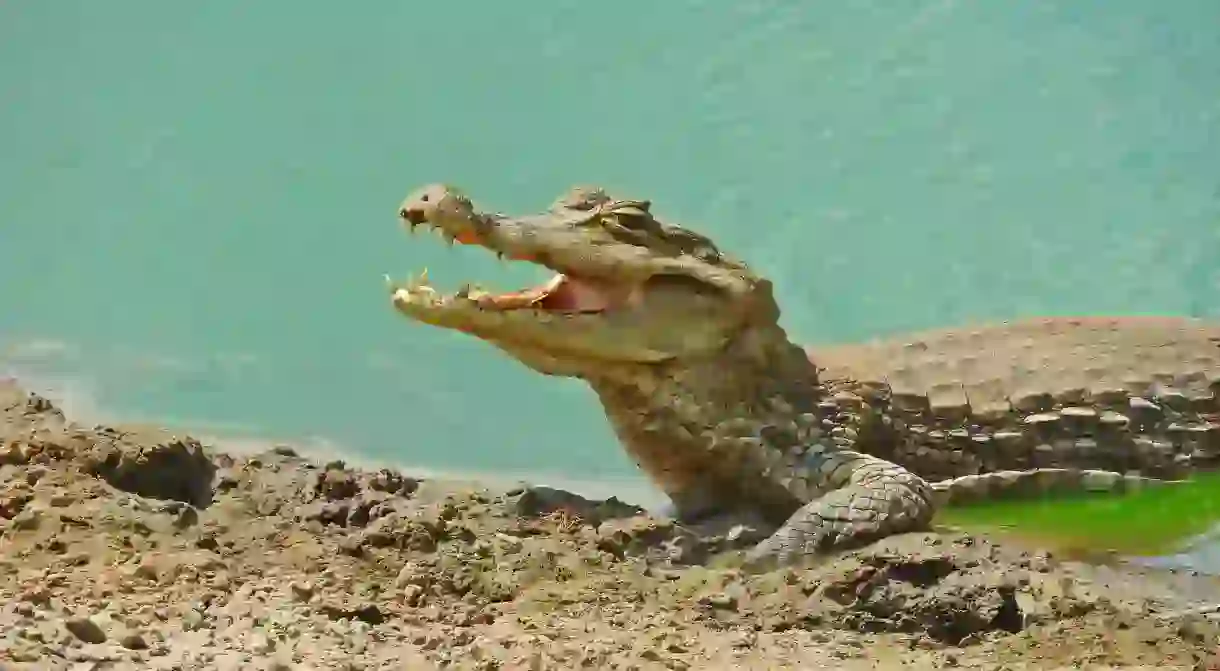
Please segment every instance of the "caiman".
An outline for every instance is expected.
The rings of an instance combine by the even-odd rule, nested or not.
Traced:
[[[657,218],[647,200],[617,199],[596,187],[575,187],[541,213],[518,216],[481,212],[456,188],[435,183],[410,193],[397,212],[408,229],[431,228],[449,242],[481,246],[502,257],[543,265],[557,274],[542,286],[501,295],[465,287],[450,295],[437,292],[424,277],[389,283],[394,307],[412,320],[480,337],[540,374],[581,378],[595,391],[621,444],[651,481],[672,501],[677,518],[693,526],[751,519],[771,533],[746,553],[750,563],[787,563],[929,526],[937,505],[945,499],[1053,489],[1061,485],[1110,490],[1172,475],[1205,463],[1218,451],[1215,390],[1220,379],[1220,328],[1189,320],[1117,318],[1043,319],[923,334],[907,339],[806,350],[788,339],[770,283],[701,234]]]

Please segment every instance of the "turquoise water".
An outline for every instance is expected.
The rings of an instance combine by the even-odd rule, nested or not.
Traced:
[[[776,281],[787,327],[802,342],[833,342],[970,320],[1054,313],[1162,313],[1220,317],[1220,7],[1214,0],[1005,3],[789,2],[363,2],[348,5],[59,1],[0,3],[0,343],[6,368],[55,389],[83,411],[178,424],[221,435],[308,440],[317,447],[415,468],[639,484],[588,392],[579,383],[540,378],[474,339],[410,324],[390,310],[381,277],[427,267],[441,286],[475,277],[508,287],[542,278],[531,266],[500,267],[479,250],[410,241],[396,226],[395,205],[414,185],[441,180],[460,185],[491,210],[540,210],[572,183],[598,182],[626,195],[651,198],[662,213],[703,230]]]

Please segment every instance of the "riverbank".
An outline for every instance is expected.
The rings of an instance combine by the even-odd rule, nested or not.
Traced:
[[[1196,669],[1220,645],[1220,628],[1203,615],[1165,615],[1220,602],[1220,584],[1211,578],[1125,567],[1098,567],[1066,561],[1037,550],[956,533],[896,536],[813,567],[748,575],[715,558],[750,536],[700,537],[672,521],[614,499],[595,501],[545,487],[497,487],[409,477],[395,471],[316,462],[284,445],[259,454],[237,454],[153,427],[74,427],[51,402],[0,382],[0,668],[25,669],[305,669],[464,668],[474,669],[967,668],[1048,669],[1081,664]]]

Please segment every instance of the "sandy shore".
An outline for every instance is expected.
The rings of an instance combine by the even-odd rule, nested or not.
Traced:
[[[1208,577],[1071,563],[1038,551],[949,532],[904,535],[811,566],[751,575],[734,568],[724,553],[752,540],[748,528],[724,537],[700,537],[671,521],[615,500],[593,501],[546,487],[496,489],[313,462],[284,446],[256,455],[224,454],[185,436],[145,427],[74,426],[48,401],[0,382],[0,669],[797,669],[893,669],[1220,668],[1220,627],[1203,614],[1166,614],[1220,603],[1220,584]]]

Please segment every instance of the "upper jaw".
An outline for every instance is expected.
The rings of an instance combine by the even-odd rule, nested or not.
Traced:
[[[751,283],[731,267],[707,264],[703,259],[686,254],[658,254],[648,247],[617,241],[594,225],[578,226],[565,221],[552,221],[554,213],[517,217],[480,213],[463,194],[442,185],[432,185],[415,192],[400,204],[398,214],[405,228],[413,232],[422,224],[438,232],[447,242],[478,245],[502,257],[542,265],[571,280],[579,280],[585,289],[611,293],[610,304],[621,304],[624,297],[635,296],[650,278],[657,275],[678,275],[696,278],[734,296],[749,292]]]
[[[399,205],[398,214],[403,226],[413,233],[421,224],[439,233],[447,242],[478,245],[503,258],[522,260],[544,266],[558,273],[608,284],[639,286],[654,270],[650,252],[636,246],[619,244],[593,227],[576,226],[567,221],[563,215],[553,212],[515,217],[478,212],[467,197],[458,190],[442,184],[432,184],[416,190]]]
[[[420,225],[425,225],[440,233],[448,243],[461,242],[465,244],[481,244],[486,247],[486,233],[488,228],[475,213],[464,213],[460,215],[446,214],[435,211],[430,212],[420,207],[402,206],[399,211],[399,217],[404,227],[411,232],[415,232]]]
[[[536,263],[557,272],[545,284],[505,293],[489,293],[465,284],[453,295],[440,295],[427,284],[426,270],[422,277],[409,279],[405,284],[398,284],[387,278],[397,306],[405,312],[416,315],[422,311],[431,312],[505,311],[533,308],[554,314],[595,313],[628,303],[634,296],[620,284],[584,279],[584,273],[569,273],[555,258],[563,256],[540,244],[539,231],[529,230],[531,222],[482,215],[463,207],[446,207],[454,203],[434,197],[430,203],[407,200],[399,209],[399,216],[404,227],[413,234],[421,224],[441,234],[450,244],[457,242],[484,247],[499,256]],[[562,236],[571,232],[555,230],[547,234]]]
[[[403,206],[399,212],[402,225],[414,234],[421,224],[434,230],[450,245],[457,243],[483,247],[502,259],[525,261],[546,267],[558,274],[556,281],[564,277],[596,277],[600,269],[587,256],[568,254],[563,243],[567,239],[577,246],[586,241],[571,239],[573,231],[542,227],[533,222],[501,217],[481,215],[476,212],[442,212],[437,209],[427,210],[423,208]]]

